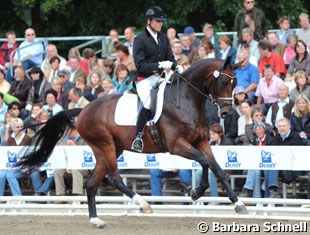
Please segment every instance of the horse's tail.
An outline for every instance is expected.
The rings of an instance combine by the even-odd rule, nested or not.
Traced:
[[[18,155],[22,155],[21,159],[14,165],[22,168],[31,168],[31,169],[42,166],[48,159],[51,155],[55,146],[62,137],[67,129],[74,126],[74,117],[78,116],[82,109],[80,108],[76,108],[74,109],[66,110],[58,113],[52,117],[45,123],[44,127],[39,130],[31,139],[30,143],[24,148],[22,150]]]

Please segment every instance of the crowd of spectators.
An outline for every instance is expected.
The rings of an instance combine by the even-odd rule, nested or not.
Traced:
[[[295,30],[290,29],[290,19],[284,16],[279,19],[279,29],[274,32],[268,32],[269,27],[264,13],[256,8],[254,0],[244,0],[242,9],[235,16],[235,27],[238,34],[238,44],[235,48],[229,35],[218,36],[212,24],[206,23],[201,30],[205,35],[201,38],[197,38],[193,26],[187,26],[179,35],[175,26],[168,26],[167,33],[171,48],[178,64],[185,70],[198,61],[211,58],[224,59],[232,57],[231,64],[242,63],[235,71],[237,75],[237,85],[234,91],[234,105],[227,118],[223,120],[218,116],[208,121],[212,125],[210,143],[214,145],[232,144],[241,145],[310,145],[310,82],[310,29],[309,16],[303,12],[299,16],[300,29]],[[101,59],[99,59],[92,48],[85,48],[80,55],[79,49],[71,48],[68,52],[67,59],[59,54],[56,45],[50,44],[45,48],[36,37],[36,31],[30,27],[25,30],[25,40],[18,45],[14,31],[6,32],[7,41],[2,44],[0,54],[0,130],[1,146],[23,145],[41,127],[31,128],[32,124],[41,123],[62,110],[85,106],[94,99],[111,94],[122,94],[133,87],[129,80],[130,73],[136,69],[132,53],[132,47],[135,36],[135,27],[129,26],[124,31],[125,41],[120,41],[118,29],[111,29],[109,35],[110,40]],[[46,182],[42,183],[40,170],[22,172],[16,169],[0,170],[0,197],[4,192],[6,178],[13,195],[21,195],[17,179],[29,175],[31,178],[36,195],[45,195],[53,182],[53,172],[56,178],[56,195],[65,195],[63,176],[70,173],[73,178],[73,194],[82,195],[81,182],[76,183],[76,177],[80,182],[88,172],[76,172],[66,168],[46,173]],[[188,187],[190,183],[189,172],[175,169],[170,172],[159,170],[151,170],[151,183],[153,195],[161,195],[161,186],[160,181],[162,177],[180,175]],[[260,177],[261,171],[248,171],[248,176],[243,195],[261,197]],[[277,196],[277,180],[278,172],[265,172],[265,196]],[[80,137],[75,129],[68,131],[64,144],[77,145]],[[209,177],[212,195],[217,195],[215,175],[210,171]],[[285,141],[293,135],[295,142]],[[12,54],[16,48],[20,48],[19,53]],[[17,131],[25,126],[24,132]]]

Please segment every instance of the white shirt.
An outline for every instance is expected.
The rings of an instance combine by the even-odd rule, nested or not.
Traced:
[[[42,43],[38,43],[38,41],[40,40],[36,39],[32,42],[30,42],[26,40],[21,43],[19,47],[24,49],[20,49],[20,53],[16,52],[14,56],[14,60],[23,61],[27,59],[25,58],[29,55],[32,55],[29,59],[35,63],[36,64],[41,65],[41,64],[43,60],[43,47]],[[24,48],[23,47],[27,46],[28,47]],[[17,55],[19,54],[20,56]]]
[[[287,104],[289,103],[289,98],[287,97],[286,99],[282,101],[279,99],[277,103],[278,103],[278,107],[279,107],[278,111],[276,115],[275,127],[277,128],[278,126],[278,120],[284,117],[283,111],[283,107]],[[271,126],[273,125],[272,122],[272,107],[270,107],[270,109],[268,111],[266,118],[266,123],[270,124]]]
[[[156,42],[158,45],[157,35],[157,31],[155,34],[148,26],[147,29],[153,38]]]

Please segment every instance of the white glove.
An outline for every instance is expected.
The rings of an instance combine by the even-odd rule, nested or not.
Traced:
[[[31,111],[32,107],[32,105],[31,104],[27,104],[25,108],[27,111]]]
[[[170,69],[172,67],[173,63],[170,61],[162,61],[158,63],[158,68],[163,69]]]
[[[184,72],[183,66],[181,65],[177,65],[175,71],[180,74]]]

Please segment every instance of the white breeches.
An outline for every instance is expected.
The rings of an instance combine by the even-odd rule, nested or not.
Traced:
[[[143,104],[144,108],[149,109],[150,109],[151,101],[150,92],[152,88],[160,79],[160,77],[155,75],[151,75],[153,76],[150,76],[141,81],[136,81],[136,87],[138,95],[140,98]]]

